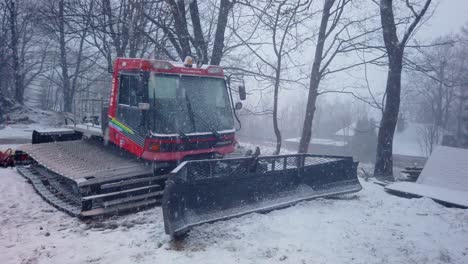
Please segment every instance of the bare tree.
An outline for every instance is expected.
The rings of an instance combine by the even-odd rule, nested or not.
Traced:
[[[342,71],[348,70],[354,67],[375,61],[383,56],[379,56],[368,61],[350,63],[349,65],[341,65],[331,69],[332,63],[338,56],[357,51],[367,49],[362,43],[365,36],[377,31],[381,27],[370,28],[363,31],[359,30],[366,21],[370,20],[372,16],[355,17],[347,10],[351,4],[351,0],[325,0],[321,13],[321,18],[318,33],[316,37],[316,44],[313,62],[308,85],[308,96],[304,121],[298,151],[300,153],[307,153],[312,134],[312,127],[317,103],[317,99],[320,94],[332,91],[320,91],[319,89],[321,80],[328,75]]]
[[[428,125],[421,126],[418,131],[420,135],[419,140],[419,144],[424,155],[429,156],[432,152],[435,146],[440,143],[441,137],[442,139],[443,130],[439,127],[433,124],[426,124]]]
[[[145,1],[137,0],[119,0],[121,1],[102,0],[102,3],[100,7],[103,19],[100,24],[102,30],[107,33],[110,38],[111,44],[115,50],[117,57],[123,57],[127,55],[130,57],[135,57],[139,48],[140,43],[143,41],[144,36],[143,31],[146,26],[147,20],[143,15],[143,11],[145,8]]]
[[[8,78],[3,80],[1,85],[8,83],[12,85],[11,93],[18,104],[24,104],[25,100],[25,91],[32,86],[33,81],[43,72],[48,46],[48,41],[42,39],[35,26],[34,15],[37,3],[26,1],[20,1],[7,0],[2,4],[4,15],[2,21],[2,30],[3,36],[0,44],[2,48],[0,56],[2,57],[1,61],[4,62],[0,69],[3,76]]]
[[[417,48],[420,53],[412,62],[417,71],[413,71],[408,78],[412,96],[411,100],[413,107],[411,114],[416,121],[429,124],[427,130],[422,133],[424,144],[428,155],[432,152],[433,146],[440,143],[440,139],[445,135],[452,137],[454,145],[462,145],[462,136],[464,104],[464,95],[467,84],[466,72],[468,69],[468,45],[464,42],[463,29],[460,35],[452,35],[436,38],[433,42],[433,46],[426,48]],[[445,138],[445,143],[449,143],[450,138]]]
[[[64,0],[60,0],[58,4],[58,12],[57,16],[58,24],[59,38],[60,58],[60,62],[63,86],[64,110],[66,112],[72,112],[72,100],[74,93],[70,80],[68,69],[67,54],[66,46],[65,27],[65,17],[64,4]]]
[[[449,122],[455,109],[458,91],[461,83],[461,79],[464,75],[464,70],[463,66],[464,60],[463,56],[458,57],[459,51],[457,46],[453,37],[446,37],[442,38],[437,38],[433,43],[448,43],[444,45],[435,45],[429,48],[420,49],[421,53],[420,57],[415,60],[418,65],[419,71],[413,72],[409,77],[411,85],[416,91],[412,91],[415,96],[412,100],[418,100],[416,98],[420,98],[420,104],[424,113],[430,117],[430,120],[423,120],[430,122],[439,128],[445,129],[449,129]]]
[[[116,57],[123,57],[129,41],[129,25],[128,20],[131,20],[132,13],[131,12],[131,6],[128,1],[124,0],[119,1],[117,7],[113,7],[110,0],[102,0],[102,14],[105,20],[103,24],[105,29],[109,34],[112,41],[112,44],[116,52]]]
[[[168,20],[166,16],[162,16],[163,20],[158,17],[151,16],[145,12],[145,17],[164,31],[164,33],[175,50],[179,58],[183,60],[188,56],[197,55],[199,61],[205,64],[209,62],[209,49],[211,44],[211,60],[210,64],[215,65],[219,65],[221,61],[224,49],[225,32],[229,14],[237,0],[221,0],[219,3],[217,21],[208,21],[209,27],[203,27],[205,25],[199,10],[200,6],[197,0],[190,1],[188,7],[189,17],[187,13],[186,1],[182,0],[169,0],[165,2],[170,9],[171,18]],[[206,28],[210,28],[214,25],[216,29],[212,43],[210,38],[204,30]],[[192,28],[193,35],[189,33]],[[206,1],[205,4],[213,4]],[[195,53],[191,52],[194,47]]]
[[[411,22],[404,32],[403,37],[399,40],[397,29],[397,24],[395,21],[393,0],[381,0],[379,5],[384,43],[388,58],[388,71],[386,87],[386,95],[384,108],[378,134],[378,140],[374,175],[379,178],[384,178],[393,179],[393,167],[392,150],[393,139],[398,117],[400,104],[401,84],[401,76],[403,65],[403,57],[405,48],[411,36],[425,14],[429,7],[431,0],[425,0],[423,5],[418,12],[416,9],[418,6],[408,0],[405,1],[406,7],[412,12],[412,18]]]
[[[468,22],[461,30],[459,42],[460,42],[461,48],[459,51],[457,56],[460,60],[460,67],[464,73],[461,77],[460,82],[460,87],[458,96],[457,119],[457,138],[459,145],[463,147],[468,148],[468,76],[465,74],[468,70]]]
[[[225,32],[229,15],[229,13],[233,7],[236,0],[221,0],[218,16],[217,23],[213,45],[212,52],[211,60],[210,65],[220,65],[221,61],[223,55],[225,44],[224,45],[225,37]]]
[[[0,2],[0,10],[1,14],[0,17],[0,23],[1,28],[0,33],[0,61],[5,62],[0,64],[0,92],[2,92],[2,96],[9,96],[10,91],[9,87],[10,75],[11,71],[10,70],[9,63],[4,63],[9,61],[9,35],[10,28],[9,25],[9,21],[8,13],[9,15],[8,2],[6,1],[4,2]]]
[[[89,15],[93,7],[93,1],[87,5],[83,5],[79,2],[69,2],[62,0],[58,1],[49,1],[44,3],[39,20],[43,22],[40,25],[45,33],[47,33],[54,41],[58,52],[58,64],[60,69],[57,75],[58,80],[49,78],[50,81],[55,82],[62,92],[63,104],[63,111],[68,112],[72,112],[73,103],[74,97],[80,84],[79,81],[84,75],[84,70],[83,66],[85,59],[90,59],[90,57],[85,57],[85,41],[88,36],[89,22],[87,19],[78,20],[73,14]],[[89,71],[89,64],[87,69]]]
[[[273,105],[272,118],[273,128],[276,138],[276,147],[274,155],[279,154],[282,146],[282,137],[278,121],[278,103],[280,86],[285,80],[281,77],[286,67],[285,65],[294,51],[305,41],[297,34],[292,33],[306,18],[303,13],[309,8],[310,1],[291,1],[281,0],[279,1],[258,1],[254,4],[247,2],[245,4],[255,16],[256,20],[252,26],[257,30],[262,31],[260,38],[257,42],[253,42],[253,35],[258,33],[254,30],[246,37],[241,36],[234,28],[234,33],[238,38],[263,65],[263,67],[257,66],[258,70],[262,72],[269,70],[273,72],[272,76],[267,78],[271,83],[273,87]],[[271,49],[274,55],[273,61],[269,60],[267,54],[258,51],[256,47],[261,47],[264,49]]]
[[[8,5],[9,16],[10,36],[10,48],[12,52],[12,69],[14,78],[14,82],[15,99],[18,103],[23,104],[24,102],[24,87],[22,75],[22,71],[19,54],[19,37],[17,25],[18,19],[18,7],[15,0],[9,0],[7,5]]]

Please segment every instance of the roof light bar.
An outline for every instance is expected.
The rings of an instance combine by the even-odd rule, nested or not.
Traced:
[[[184,66],[187,67],[191,68],[193,63],[193,58],[190,56],[186,56],[185,60],[184,61]]]
[[[213,74],[218,74],[222,73],[223,69],[222,67],[211,66],[207,69],[208,73]]]
[[[172,63],[171,65],[169,62],[165,61],[154,60],[153,62],[152,60],[152,64],[155,69],[163,69],[168,70],[173,69]]]

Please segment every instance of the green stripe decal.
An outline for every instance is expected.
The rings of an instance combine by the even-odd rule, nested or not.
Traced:
[[[133,130],[123,124],[114,118],[113,118],[109,121],[120,128],[126,132],[132,134],[132,135],[134,134]]]

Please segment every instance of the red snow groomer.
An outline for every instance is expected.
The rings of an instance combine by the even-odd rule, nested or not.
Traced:
[[[267,211],[288,206],[297,202],[318,197],[355,192],[361,189],[356,173],[357,164],[349,157],[301,154],[269,156],[259,156],[259,151],[249,156],[233,155],[235,148],[235,111],[241,108],[241,102],[234,104],[229,78],[225,78],[222,67],[206,65],[196,67],[188,58],[183,64],[159,60],[119,58],[114,62],[112,85],[108,104],[102,104],[99,115],[88,116],[77,121],[71,120],[64,129],[53,129],[33,132],[32,144],[22,148],[32,159],[32,165],[18,167],[18,171],[31,181],[37,191],[50,203],[74,216],[87,217],[141,208],[157,204],[162,204],[166,232],[174,236],[183,234],[195,225],[230,218],[252,212]],[[245,100],[245,90],[242,86],[236,92]]]

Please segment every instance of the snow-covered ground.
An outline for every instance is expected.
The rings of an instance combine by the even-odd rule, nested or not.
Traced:
[[[47,111],[25,107],[16,110],[8,115],[10,119],[14,121],[14,122],[7,124],[0,124],[0,151],[6,150],[8,148],[16,149],[22,145],[30,142],[32,137],[32,131],[35,130],[49,129],[55,127],[59,127],[63,125],[64,121],[64,114],[51,111]]]
[[[380,185],[361,180],[364,189],[359,193],[334,199],[321,199],[301,203],[293,207],[264,214],[252,214],[239,218],[196,227],[183,242],[173,243],[164,232],[161,209],[157,207],[138,213],[84,223],[57,210],[42,200],[28,183],[13,169],[0,169],[0,264],[19,263],[177,263],[347,263],[468,263],[468,210],[447,208],[426,198],[416,199],[406,199],[387,194]]]
[[[446,208],[426,198],[418,199],[405,199],[389,195],[379,185],[361,180],[364,189],[359,193],[335,199],[321,199],[301,203],[290,208],[265,214],[251,214],[244,217],[196,227],[183,242],[174,243],[164,232],[161,208],[157,207],[134,214],[84,222],[71,217],[57,210],[42,200],[15,169],[0,169],[0,264],[21,263],[107,263],[111,264],[126,263],[328,263],[468,263],[468,210]],[[40,122],[28,125],[12,125],[0,130],[0,139],[30,138],[31,129],[50,127],[50,118],[45,118],[46,123]],[[261,147],[262,153],[266,155],[273,153],[274,147]],[[245,148],[254,149],[254,144],[242,143]],[[282,155],[292,151],[283,149]]]

